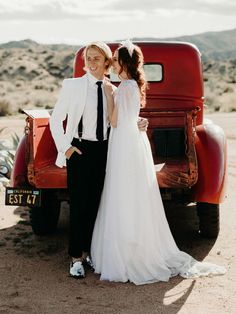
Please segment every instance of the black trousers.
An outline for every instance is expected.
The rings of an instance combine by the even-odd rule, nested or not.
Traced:
[[[68,254],[73,257],[81,257],[83,252],[90,252],[93,229],[97,214],[104,183],[107,154],[108,141],[99,142],[97,141],[89,141],[85,140],[79,141],[78,139],[74,138],[71,144],[82,151],[82,156],[75,152],[72,154],[69,160],[67,160],[67,180],[70,202],[70,222],[69,245]]]

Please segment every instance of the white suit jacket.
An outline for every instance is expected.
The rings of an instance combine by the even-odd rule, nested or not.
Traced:
[[[65,153],[71,146],[71,142],[77,128],[85,107],[87,94],[88,80],[86,73],[84,76],[77,78],[71,78],[63,80],[62,88],[50,119],[50,129],[57,148],[58,152],[57,158],[55,163],[58,167],[62,167],[66,165],[66,158]],[[67,116],[67,122],[66,129],[64,132],[63,122],[66,118]]]

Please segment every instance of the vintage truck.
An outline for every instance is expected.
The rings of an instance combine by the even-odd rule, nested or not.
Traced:
[[[204,100],[203,77],[200,52],[194,45],[188,43],[174,42],[137,42],[143,51],[145,63],[144,68],[149,85],[146,107],[141,110],[141,115],[149,120],[148,134],[156,167],[156,173],[163,200],[183,204],[196,203],[196,207],[199,218],[199,233],[205,237],[217,237],[219,230],[219,204],[224,200],[226,180],[226,139],[222,129],[210,121],[204,119]],[[30,217],[33,230],[36,234],[45,234],[56,231],[61,201],[68,200],[66,177],[66,169],[55,166],[56,150],[49,128],[50,113],[46,110],[25,110],[26,117],[25,133],[20,143],[16,153],[11,179],[11,186],[6,189],[6,205],[30,206]],[[74,78],[84,74],[84,63],[82,57],[83,48],[76,53],[74,65]],[[118,78],[111,71],[110,78],[114,84],[119,85]],[[109,43],[113,52],[117,47],[118,43]]]

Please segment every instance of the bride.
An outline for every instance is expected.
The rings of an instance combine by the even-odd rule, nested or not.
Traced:
[[[145,105],[146,82],[142,68],[143,64],[143,56],[140,48],[128,40],[115,51],[113,58],[113,71],[119,75],[121,83],[113,96],[113,89],[108,81],[105,86],[105,93],[107,98],[110,123],[112,127],[109,144],[105,183],[100,205],[94,229],[91,250],[92,259],[95,267],[95,272],[101,274],[101,280],[117,281],[122,282],[130,281],[137,285],[169,280],[173,276],[179,275],[185,278],[190,278],[211,275],[223,274],[227,271],[224,267],[204,262],[199,262],[186,253],[179,250],[173,238],[166,218],[158,185],[150,146],[146,132],[140,132],[137,126],[137,121],[141,105]]]

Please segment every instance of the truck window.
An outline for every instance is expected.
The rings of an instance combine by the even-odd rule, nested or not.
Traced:
[[[147,63],[145,64],[144,65],[144,71],[148,82],[159,82],[163,80],[163,67],[161,64],[153,63]],[[118,76],[114,73],[113,73],[111,69],[110,74],[110,78],[111,82],[120,82],[120,80]]]

